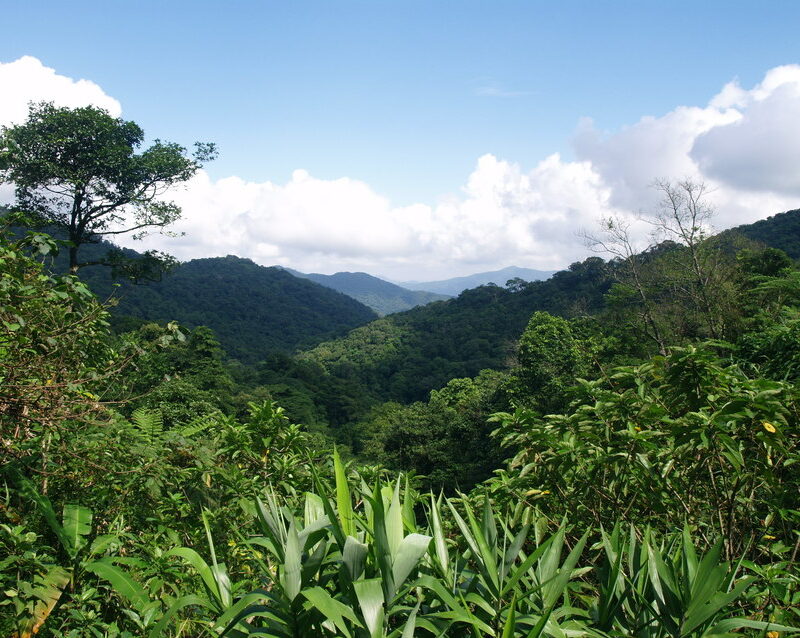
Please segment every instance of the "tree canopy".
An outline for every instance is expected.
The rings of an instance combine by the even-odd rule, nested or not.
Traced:
[[[83,266],[105,263],[139,276],[148,275],[139,268],[132,271],[119,252],[113,252],[101,261],[81,262],[77,256],[81,245],[122,234],[132,233],[139,239],[155,229],[162,230],[180,218],[181,210],[178,205],[162,198],[170,188],[191,178],[205,162],[214,159],[217,151],[212,143],[196,143],[192,156],[181,145],[156,139],[150,147],[138,152],[144,141],[144,132],[136,123],[113,117],[103,109],[91,106],[72,109],[44,102],[30,105],[27,122],[2,129],[0,136],[0,180],[15,185],[17,209],[33,215],[39,220],[65,229],[70,243],[69,258],[70,271],[74,273]],[[151,250],[146,256],[150,260],[167,257]]]

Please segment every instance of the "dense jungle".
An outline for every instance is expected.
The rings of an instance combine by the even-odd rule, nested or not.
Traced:
[[[693,180],[656,182],[664,206],[651,218],[652,242],[641,251],[625,221],[609,218],[584,237],[596,254],[542,281],[509,280],[383,317],[354,299],[291,273],[230,256],[178,264],[164,256],[121,250],[106,241],[115,226],[101,216],[135,205],[140,224],[167,225],[178,215],[149,187],[185,181],[214,151],[206,146],[192,157],[182,148],[162,142],[139,154],[119,150],[142,142],[133,123],[112,119],[98,108],[63,109],[32,104],[28,123],[3,130],[0,171],[17,189],[17,203],[4,211],[0,262],[0,635],[63,637],[327,636],[408,638],[412,636],[639,637],[779,636],[800,634],[800,268],[800,210],[714,235],[709,193]],[[53,131],[75,116],[97,129],[97,148],[71,148]],[[63,186],[57,197],[41,195],[44,182]]]

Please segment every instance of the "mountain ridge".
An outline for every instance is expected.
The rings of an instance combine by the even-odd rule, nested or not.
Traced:
[[[297,277],[307,279],[345,294],[371,308],[381,316],[403,311],[433,302],[450,298],[450,296],[426,291],[416,291],[408,289],[365,272],[338,272],[332,275],[326,275],[318,273],[304,273],[288,268],[284,270]]]
[[[465,290],[492,283],[503,286],[511,279],[519,278],[526,282],[546,280],[559,271],[546,271],[514,266],[509,266],[502,269],[446,279],[433,281],[412,281],[398,282],[398,285],[411,290],[425,291],[456,296]]]

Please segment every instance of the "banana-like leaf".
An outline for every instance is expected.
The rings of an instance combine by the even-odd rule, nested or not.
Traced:
[[[285,558],[283,566],[283,571],[281,575],[281,584],[285,594],[289,601],[293,601],[300,592],[302,587],[301,568],[302,552],[298,535],[294,522],[295,521],[291,521],[289,527],[285,549]]]
[[[34,593],[38,599],[33,608],[31,617],[20,622],[18,638],[30,638],[38,632],[47,619],[59,600],[70,579],[70,574],[64,568],[56,566],[50,569],[43,577],[37,578],[39,582],[34,589]]]
[[[358,627],[363,627],[363,626],[351,608],[339,601],[335,599],[326,591],[319,586],[302,590],[302,595],[307,599],[313,608],[319,611],[343,634],[348,637],[352,636],[345,620],[346,619]]]
[[[411,572],[416,566],[421,558],[427,551],[433,537],[414,533],[402,539],[393,561],[392,571],[395,590],[392,594],[396,594]]]
[[[336,488],[336,499],[338,512],[342,530],[345,536],[355,536],[356,532],[354,519],[354,515],[349,487],[344,467],[336,447],[333,454],[334,460],[334,469]]]
[[[65,504],[63,510],[62,524],[67,543],[65,548],[71,559],[74,560],[79,552],[87,544],[86,536],[91,533],[92,511],[87,507],[81,505],[69,504]]]
[[[111,547],[120,543],[119,537],[114,534],[106,534],[95,537],[91,545],[89,551],[89,556],[96,556],[102,554]]]
[[[141,612],[150,601],[147,593],[143,587],[124,570],[114,564],[110,558],[104,558],[86,565],[86,569],[90,571],[111,584],[117,594],[129,601],[136,611]]]
[[[384,606],[383,608],[384,597],[381,579],[375,578],[373,579],[361,580],[354,583],[354,588],[364,622],[369,632],[371,638],[382,638],[384,634]]]

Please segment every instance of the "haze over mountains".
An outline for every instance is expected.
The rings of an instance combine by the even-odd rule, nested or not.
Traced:
[[[546,271],[510,266],[500,270],[487,272],[477,273],[471,275],[436,281],[417,281],[399,282],[399,285],[412,290],[420,290],[455,296],[465,290],[492,283],[503,286],[511,279],[518,278],[528,282],[546,280],[558,271]]]
[[[366,305],[382,316],[406,310],[435,301],[447,299],[450,295],[408,289],[363,272],[340,272],[330,275],[315,273],[308,274],[286,268],[287,272],[298,277],[310,280],[343,293]]]

